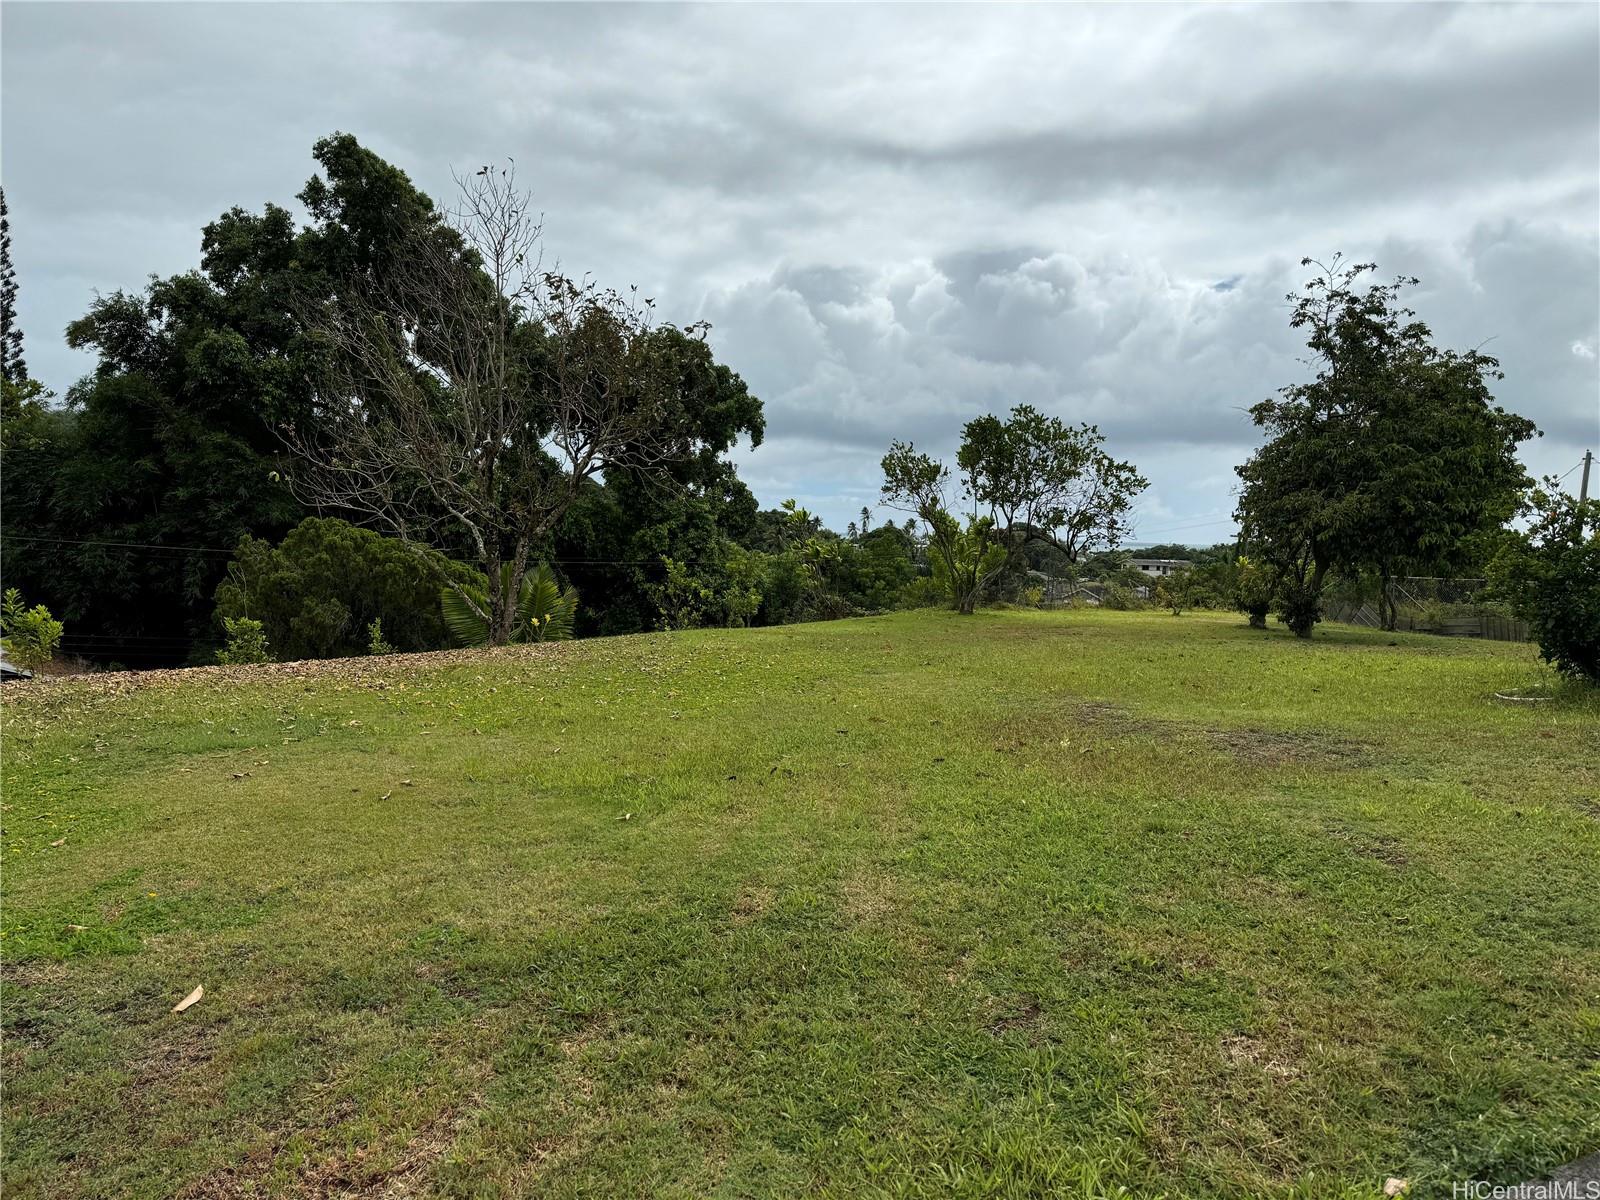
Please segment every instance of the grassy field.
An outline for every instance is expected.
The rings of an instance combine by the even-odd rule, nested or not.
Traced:
[[[705,631],[473,654],[189,672],[180,679],[8,686],[4,706],[4,1178],[7,1198],[135,1196],[1375,1196],[1391,1174],[1434,1196],[1467,1176],[1515,1182],[1600,1145],[1600,704],[1581,696],[1516,708],[1489,694],[1538,675],[1528,647],[1329,628],[1308,644],[1225,615],[924,613],[755,631]],[[182,1015],[168,1010],[198,983],[206,996]]]

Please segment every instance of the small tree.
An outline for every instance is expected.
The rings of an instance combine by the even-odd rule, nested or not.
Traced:
[[[919,517],[927,530],[929,556],[936,580],[948,586],[952,602],[959,612],[972,613],[984,592],[1031,540],[1047,544],[1073,564],[1096,547],[1114,550],[1128,531],[1128,515],[1133,500],[1147,483],[1130,464],[1113,460],[1103,449],[1104,439],[1092,425],[1073,427],[1021,404],[1004,420],[989,414],[966,423],[957,461],[962,474],[953,497],[950,471],[940,462],[897,440],[882,461],[884,502]],[[964,524],[951,514],[970,505],[970,513]]]
[[[244,617],[223,619],[227,640],[226,646],[216,652],[216,663],[224,665],[260,664],[272,661],[270,649],[262,622]]]
[[[534,570],[525,574],[518,592],[510,634],[506,641],[524,643],[567,640],[572,637],[578,604],[577,591],[570,587],[562,588],[551,567],[540,563]],[[489,590],[486,579],[482,585],[457,582],[445,587],[440,594],[444,620],[455,642],[460,646],[477,648],[499,643],[493,643],[488,623],[483,615],[488,605],[486,594]],[[502,563],[502,586],[512,567]]]
[[[1265,629],[1274,598],[1276,581],[1272,572],[1265,564],[1255,559],[1242,555],[1237,560],[1232,599],[1235,607],[1247,615],[1249,627]]]
[[[966,423],[958,459],[965,488],[979,512],[986,512],[1012,552],[1029,540],[1051,546],[1073,565],[1095,549],[1115,550],[1130,531],[1131,504],[1148,483],[1130,463],[1117,461],[1104,451],[1104,438],[1093,425],[1070,426],[1027,405],[1018,405],[1004,421],[990,414]]]
[[[437,650],[451,643],[439,606],[440,578],[471,583],[476,576],[472,568],[337,519],[312,517],[301,522],[275,547],[263,539],[242,538],[217,594],[216,618],[248,616],[260,621],[275,652],[286,660],[355,656],[369,652],[371,622],[382,619],[385,641],[396,650],[409,652]]]
[[[965,530],[951,512],[949,469],[908,443],[894,442],[881,462],[886,479],[881,490],[885,503],[916,514],[927,530],[927,547],[935,584],[944,590],[956,610],[966,615],[974,612],[984,586],[1004,568],[1006,552],[999,544],[993,520],[972,518]]]
[[[1508,542],[1491,566],[1496,591],[1510,600],[1517,614],[1529,622],[1543,658],[1565,674],[1600,684],[1600,501],[1580,502],[1558,491],[1553,478],[1532,493],[1529,506],[1536,519],[1529,530]]]
[[[368,656],[385,656],[395,653],[395,647],[385,639],[383,631],[381,618],[374,618],[367,626],[367,633],[368,639],[367,650]]]
[[[4,652],[15,664],[31,672],[37,671],[50,664],[59,646],[64,630],[63,622],[57,621],[43,604],[27,608],[19,589],[6,589],[0,604],[0,631],[4,638]]]
[[[1180,616],[1190,604],[1190,598],[1192,579],[1189,571],[1181,570],[1159,580],[1154,590],[1153,598],[1157,604],[1170,610],[1173,616]]]

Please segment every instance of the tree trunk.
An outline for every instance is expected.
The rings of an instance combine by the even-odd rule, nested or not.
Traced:
[[[1383,631],[1394,632],[1397,622],[1397,607],[1391,591],[1391,577],[1387,564],[1380,571],[1380,584],[1379,605],[1380,625]]]
[[[1306,619],[1297,622],[1293,632],[1297,637],[1308,639],[1312,637],[1314,626],[1321,617],[1317,611],[1320,605],[1320,596],[1327,568],[1323,562],[1317,562],[1307,585],[1304,600],[1309,611],[1306,615]]]

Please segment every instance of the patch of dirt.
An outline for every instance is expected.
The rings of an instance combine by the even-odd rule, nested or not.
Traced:
[[[1175,723],[1146,718],[1136,717],[1128,710],[1118,705],[1107,702],[1085,701],[1074,706],[1071,711],[1077,720],[1101,732],[1124,736],[1137,736],[1167,734],[1179,731],[1182,727]]]
[[[1103,734],[1114,736],[1143,736],[1174,739],[1200,738],[1210,747],[1249,765],[1267,766],[1314,764],[1327,766],[1354,765],[1368,758],[1368,748],[1361,743],[1312,732],[1245,727],[1219,728],[1196,726],[1158,718],[1140,717],[1113,703],[1087,700],[1070,707],[1070,718]]]
[[[576,1059],[594,1041],[602,1037],[607,1032],[608,1024],[605,1019],[597,1017],[590,1020],[568,1038],[561,1041],[559,1045],[564,1056],[569,1060]]]
[[[1408,866],[1410,861],[1399,840],[1388,834],[1377,832],[1364,832],[1341,827],[1330,830],[1330,836],[1346,844],[1354,854],[1380,862],[1396,869],[1402,869]]]
[[[460,1106],[443,1110],[417,1130],[390,1164],[380,1166],[368,1160],[375,1156],[364,1146],[301,1168],[292,1186],[292,1194],[311,1200],[408,1200],[428,1194],[433,1167],[452,1145],[466,1123],[467,1115],[478,1107],[482,1098],[475,1094],[466,1098]],[[178,1193],[178,1200],[241,1200],[264,1195],[263,1182],[269,1175],[279,1147],[265,1146],[253,1151],[243,1162],[217,1170]]]
[[[1241,761],[1262,765],[1280,765],[1310,763],[1325,765],[1355,765],[1367,756],[1367,749],[1359,743],[1318,734],[1288,731],[1241,728],[1224,730],[1212,729],[1203,731],[1208,741]]]
[[[71,973],[66,963],[46,961],[33,961],[20,963],[7,963],[0,967],[0,981],[7,987],[29,988],[34,987],[46,987],[64,982]]]
[[[1019,1030],[1031,1036],[1037,1031],[1043,1011],[1037,997],[1029,995],[1013,998],[1008,1011],[991,1019],[985,1027],[989,1034],[997,1038],[1008,1032]]]
[[[153,1043],[139,1059],[127,1063],[133,1087],[139,1088],[178,1076],[200,1067],[211,1061],[215,1053],[216,1032],[214,1028],[191,1024],[174,1029],[173,1036]]]
[[[756,886],[743,889],[733,906],[731,918],[733,924],[738,925],[746,924],[764,914],[771,906],[775,898],[774,888],[763,886]]]

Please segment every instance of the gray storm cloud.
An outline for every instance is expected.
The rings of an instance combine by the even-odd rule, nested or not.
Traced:
[[[1227,535],[1232,467],[1256,441],[1243,409],[1301,373],[1283,296],[1303,277],[1298,258],[1339,251],[1424,280],[1414,302],[1446,345],[1486,345],[1507,370],[1499,398],[1546,431],[1524,456],[1535,471],[1563,470],[1600,437],[1600,9],[1582,5],[916,7],[449,5],[53,5],[9,2],[0,11],[4,63],[1,170],[10,203],[30,366],[60,392],[91,365],[60,338],[93,295],[197,265],[200,226],[230,205],[288,201],[311,170],[311,142],[347,129],[445,199],[451,168],[513,155],[546,212],[549,246],[566,266],[650,290],[672,320],[711,319],[716,350],[767,402],[770,436],[740,467],[766,504],[793,495],[838,525],[876,498],[878,455],[893,436],[948,451],[962,420],[1023,401],[1100,427],[1152,480],[1139,532],[1191,541]]]

